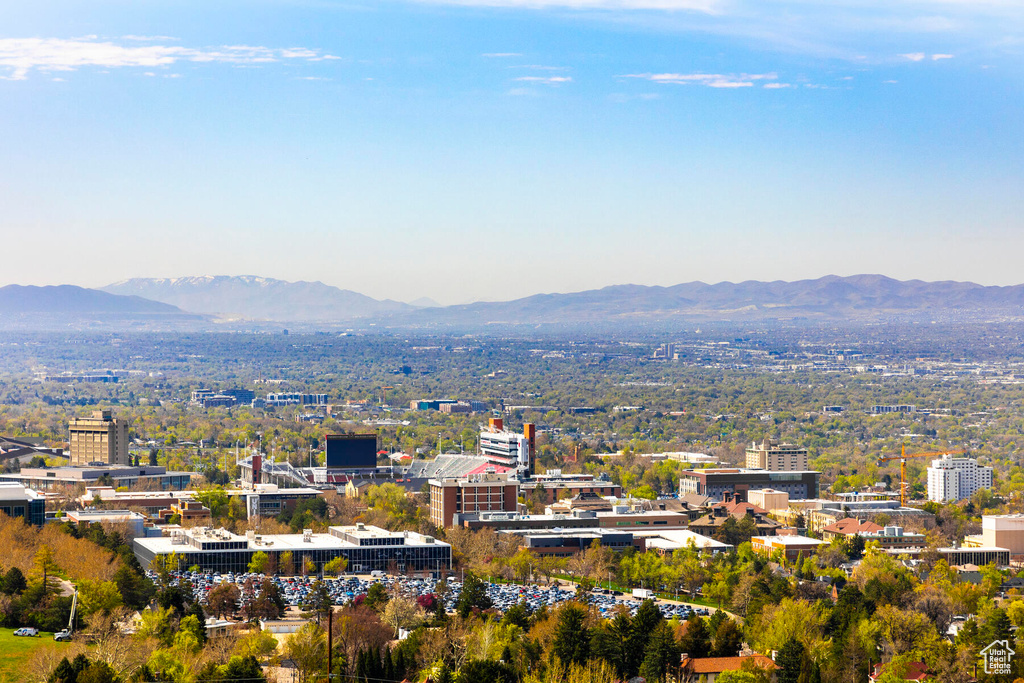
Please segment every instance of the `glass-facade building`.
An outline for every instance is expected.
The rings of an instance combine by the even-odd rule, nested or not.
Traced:
[[[427,536],[411,532],[391,532],[375,527],[358,525],[351,527],[331,527],[328,534],[313,534],[257,535],[239,536],[223,530],[210,530],[201,527],[179,531],[174,537],[138,538],[134,540],[134,552],[143,567],[149,567],[155,558],[175,556],[180,570],[198,565],[203,571],[245,573],[256,552],[265,553],[269,559],[268,566],[279,573],[296,574],[318,574],[325,564],[339,557],[347,558],[347,572],[364,573],[377,570],[393,573],[427,572],[436,575],[451,568],[451,546]]]

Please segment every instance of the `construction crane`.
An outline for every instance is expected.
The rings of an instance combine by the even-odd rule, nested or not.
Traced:
[[[906,475],[906,462],[908,458],[932,457],[963,453],[963,450],[949,450],[908,454],[906,452],[906,446],[904,443],[902,447],[901,455],[897,456],[883,456],[878,459],[878,465],[882,466],[891,461],[900,460],[900,499],[901,507],[905,507],[907,503],[909,488]]]

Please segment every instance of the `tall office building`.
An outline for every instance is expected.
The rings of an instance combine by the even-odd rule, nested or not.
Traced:
[[[761,469],[771,471],[806,471],[808,467],[808,453],[806,448],[788,444],[780,444],[775,440],[765,440],[761,444],[753,443],[746,449],[746,469]]]
[[[113,418],[110,409],[94,411],[91,418],[74,418],[69,422],[70,465],[81,466],[93,463],[102,463],[112,465],[129,465],[128,442],[128,426],[126,422]]]
[[[993,468],[978,466],[977,460],[972,458],[955,458],[948,455],[933,461],[927,471],[928,500],[939,502],[952,502],[968,498],[977,490],[983,488],[991,488],[993,480]]]

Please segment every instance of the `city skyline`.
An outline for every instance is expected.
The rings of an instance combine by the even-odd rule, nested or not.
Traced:
[[[355,2],[280,2],[205,4],[46,3],[0,9],[0,121],[9,135],[0,159],[0,227],[15,258],[1,284],[74,284],[97,288],[125,278],[228,274],[323,282],[380,298],[461,303],[622,284],[669,285],[692,281],[792,280],[876,272],[900,279],[963,280],[989,285],[1019,284],[1013,252],[1024,245],[1022,234],[1021,73],[1024,19],[1015,2],[761,3],[702,0],[484,0]]]

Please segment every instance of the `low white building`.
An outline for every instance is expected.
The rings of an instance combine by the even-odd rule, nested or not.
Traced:
[[[993,469],[989,467],[979,466],[976,459],[946,456],[932,461],[927,471],[928,500],[938,502],[954,502],[968,498],[976,491],[983,488],[991,488],[993,479]]]

